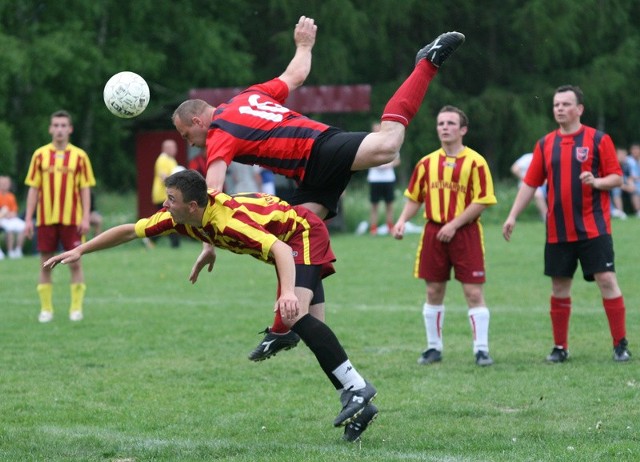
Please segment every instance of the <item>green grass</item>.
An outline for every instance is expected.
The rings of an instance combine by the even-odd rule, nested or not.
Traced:
[[[549,280],[542,275],[543,225],[535,221],[519,223],[511,243],[503,242],[497,218],[486,220],[487,274],[486,298],[492,313],[490,343],[495,366],[479,369],[473,362],[470,331],[459,283],[451,282],[446,300],[445,349],[443,363],[427,367],[417,366],[416,359],[425,346],[421,309],[424,298],[424,283],[411,275],[418,235],[411,235],[401,242],[385,237],[338,235],[333,238],[338,273],[326,280],[327,318],[358,370],[378,387],[380,416],[359,444],[341,442],[342,430],[331,427],[339,406],[338,397],[304,345],[259,364],[249,362],[245,357],[261,338],[256,332],[270,323],[275,292],[273,269],[248,257],[219,251],[215,269],[193,286],[186,280],[200,245],[188,241],[178,250],[171,249],[166,238],[151,252],[137,242],[83,258],[88,288],[83,323],[67,321],[69,271],[64,266],[55,269],[55,320],[47,325],[37,324],[37,257],[1,262],[2,371],[0,377],[0,460],[5,461],[365,461],[635,461],[640,459],[640,372],[636,356],[627,364],[613,363],[608,329],[597,288],[577,278],[573,290],[574,308],[570,334],[571,360],[563,365],[546,365],[544,359],[553,344],[548,314]],[[614,223],[618,276],[626,298],[630,349],[640,354],[637,278],[637,220]],[[127,206],[100,206],[109,225]]]

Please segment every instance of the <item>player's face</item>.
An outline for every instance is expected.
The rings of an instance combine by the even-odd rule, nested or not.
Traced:
[[[460,127],[460,115],[454,112],[443,112],[437,115],[437,134],[442,144],[451,144],[460,142],[466,133],[467,127]]]
[[[189,144],[189,145],[204,148],[206,144],[206,138],[208,129],[207,125],[203,124],[200,118],[194,117],[191,125],[185,124],[178,116],[174,120],[174,124],[177,130],[180,134]]]
[[[67,117],[53,117],[50,123],[49,132],[54,142],[68,142],[70,135],[73,131],[73,127]]]
[[[163,203],[163,205],[171,215],[174,221],[179,224],[186,224],[189,222],[190,214],[190,204],[185,202],[181,191],[175,188],[170,187],[166,188],[167,197]]]
[[[564,92],[555,93],[553,101],[553,112],[556,122],[560,125],[571,125],[579,122],[581,116],[583,111],[583,105],[577,103],[577,97],[573,91],[564,91]]]

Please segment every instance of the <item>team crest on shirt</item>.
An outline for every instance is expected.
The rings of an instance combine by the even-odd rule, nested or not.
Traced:
[[[584,163],[582,162],[588,161],[587,160],[589,156],[589,147],[576,147],[576,158],[579,162]]]

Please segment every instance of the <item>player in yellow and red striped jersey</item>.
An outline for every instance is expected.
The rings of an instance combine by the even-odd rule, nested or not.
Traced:
[[[42,263],[52,257],[61,244],[64,250],[69,250],[80,244],[90,227],[90,188],[96,185],[90,160],[86,152],[70,143],[70,136],[73,131],[72,117],[65,111],[56,111],[50,118],[49,132],[52,137],[52,142],[37,149],[33,154],[25,182],[29,188],[27,197],[25,221],[25,235],[30,238],[34,235],[35,227],[38,226],[38,247]],[[71,302],[69,314],[71,320],[78,321],[83,318],[83,303],[86,286],[80,261],[70,265],[71,277]],[[53,318],[53,290],[51,274],[49,269],[41,267],[37,289],[41,305],[39,322],[50,322]],[[35,213],[37,219],[34,227],[33,219]]]
[[[150,217],[137,222],[118,226],[108,230],[76,248],[45,261],[44,266],[51,269],[58,263],[76,263],[83,254],[116,246],[134,239],[177,233],[241,254],[246,254],[275,265],[278,279],[276,310],[281,312],[284,323],[300,337],[314,354],[323,371],[341,395],[342,409],[334,421],[334,426],[346,425],[357,419],[377,393],[376,389],[358,373],[332,330],[320,320],[309,313],[324,311],[324,294],[322,278],[333,273],[334,254],[331,250],[328,231],[323,221],[304,207],[291,205],[273,196],[262,194],[232,196],[213,190],[208,191],[204,177],[196,171],[186,170],[172,175],[165,180],[167,195],[165,207]],[[195,283],[201,270],[207,265],[210,272],[213,264],[199,260],[191,273],[190,280]],[[376,417],[369,414],[368,421]]]
[[[485,208],[496,203],[491,174],[486,161],[481,155],[463,144],[463,138],[468,130],[468,120],[464,112],[454,106],[444,106],[437,115],[437,131],[441,144],[441,148],[422,158],[415,167],[405,194],[408,199],[392,232],[398,240],[404,236],[406,222],[417,214],[424,202],[426,223],[417,253],[414,275],[426,281],[426,302],[423,307],[428,347],[417,360],[420,365],[441,361],[443,345],[442,332],[446,285],[453,267],[455,278],[461,282],[468,307],[468,313],[473,335],[473,347],[476,363],[481,366],[491,365],[493,361],[489,355],[488,336],[490,314],[484,299],[483,286],[485,281],[484,244],[480,215]]]

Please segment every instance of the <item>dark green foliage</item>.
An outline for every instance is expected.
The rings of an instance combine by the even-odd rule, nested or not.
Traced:
[[[553,88],[566,83],[580,84],[586,94],[584,122],[605,129],[620,146],[640,138],[640,94],[634,90],[640,70],[640,28],[640,3],[623,0],[585,0],[578,2],[528,0],[435,2],[376,0],[236,0],[203,2],[155,0],[106,0],[101,2],[24,0],[0,2],[0,121],[0,172],[14,175],[21,183],[34,149],[50,140],[47,131],[49,114],[62,107],[74,115],[75,131],[72,141],[90,152],[99,183],[107,189],[134,189],[136,174],[134,163],[135,133],[141,130],[172,129],[168,116],[191,88],[243,86],[281,74],[293,54],[292,28],[301,14],[316,18],[319,28],[313,68],[307,82],[311,85],[370,83],[373,88],[371,113],[348,115],[309,115],[350,130],[367,130],[371,120],[378,118],[387,100],[411,70],[416,50],[443,31],[456,29],[465,33],[468,40],[432,84],[424,105],[407,132],[402,169],[410,170],[412,163],[438,146],[433,117],[443,104],[455,104],[467,112],[472,123],[466,142],[489,159],[496,177],[507,177],[510,164],[554,125],[550,112]],[[113,73],[127,69],[143,75],[151,87],[151,103],[143,115],[130,121],[115,118],[103,107],[102,86]]]

